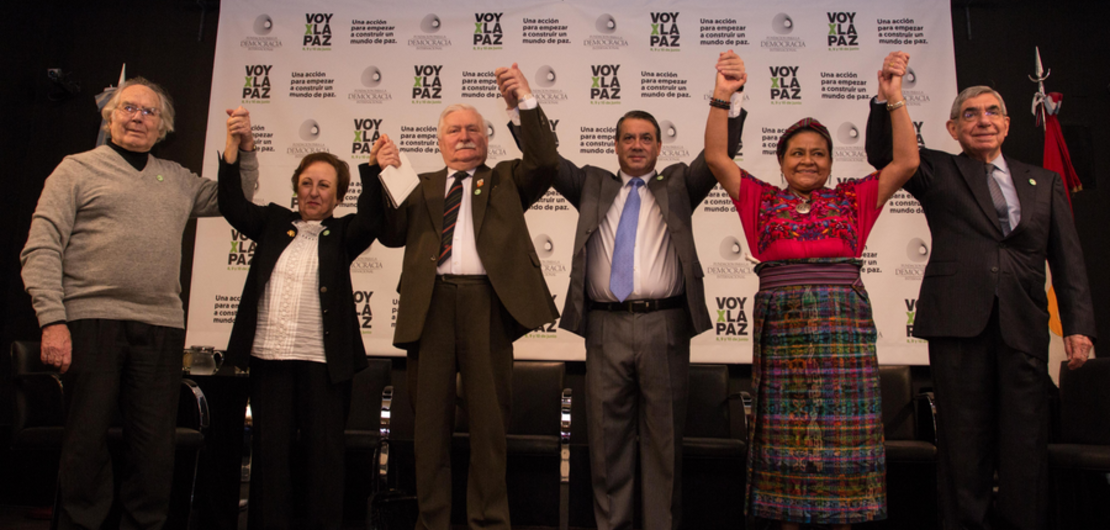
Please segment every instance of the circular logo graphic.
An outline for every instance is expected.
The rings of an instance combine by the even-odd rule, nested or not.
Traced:
[[[299,128],[298,132],[301,139],[308,142],[314,141],[320,137],[320,126],[315,120],[309,119],[302,123]]]
[[[914,238],[909,241],[907,245],[906,252],[907,256],[912,262],[919,263],[925,262],[929,259],[930,251],[928,244],[920,238]]]
[[[741,243],[737,238],[730,236],[726,236],[721,242],[719,249],[722,258],[729,261],[736,261],[743,257],[743,249]]]
[[[599,32],[605,34],[611,34],[615,32],[617,28],[616,20],[611,14],[602,14],[597,20],[595,24],[595,29]]]
[[[659,122],[659,124],[662,144],[670,144],[676,141],[678,135],[676,127],[670,120],[663,120]]]
[[[434,14],[429,14],[421,21],[420,26],[421,30],[425,33],[437,33],[441,28],[442,23],[439,17]]]
[[[364,87],[371,88],[379,86],[382,81],[382,74],[379,68],[375,66],[369,66],[361,73],[361,82]]]
[[[542,259],[550,258],[554,253],[554,246],[552,238],[545,234],[536,235],[533,240],[534,246],[538,256]]]
[[[543,65],[537,71],[534,80],[538,87],[549,88],[555,85],[557,78],[555,71],[551,66]]]
[[[907,71],[903,78],[903,89],[912,89],[915,87],[917,80],[915,71],[911,68],[907,67]]]
[[[269,34],[273,28],[273,20],[269,15],[263,14],[256,18],[253,24],[253,30],[255,34],[260,36]]]
[[[485,128],[486,126],[487,139],[492,140],[495,135],[495,130],[493,124],[488,120],[484,120]]]
[[[861,136],[860,132],[856,126],[849,122],[843,122],[837,130],[837,139],[839,144],[846,145],[853,145],[857,143]]]
[[[775,33],[782,35],[786,35],[792,33],[794,26],[792,18],[788,15],[784,13],[779,13],[772,18],[772,28]]]

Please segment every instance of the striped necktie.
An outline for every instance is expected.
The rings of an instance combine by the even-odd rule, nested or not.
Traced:
[[[444,217],[439,262],[443,262],[451,256],[452,248],[453,234],[462,200],[463,190],[462,180],[470,175],[464,171],[460,171],[453,175],[454,181],[445,200],[444,209]]]

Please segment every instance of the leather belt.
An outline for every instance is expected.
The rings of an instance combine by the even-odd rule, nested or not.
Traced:
[[[640,300],[627,300],[623,302],[605,302],[589,301],[589,310],[619,311],[633,313],[648,313],[660,310],[673,309],[683,307],[686,301],[686,297],[684,294],[662,299]]]

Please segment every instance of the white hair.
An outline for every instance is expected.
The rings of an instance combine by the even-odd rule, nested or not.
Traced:
[[[104,121],[103,129],[110,134],[110,125],[112,121],[112,115],[121,102],[123,92],[131,86],[140,85],[151,89],[158,97],[160,102],[159,107],[159,141],[163,140],[167,134],[174,131],[174,119],[175,115],[171,98],[161,86],[142,77],[135,77],[125,81],[116,89],[108,102],[100,112]]]
[[[437,130],[437,139],[442,139],[444,134],[445,122],[447,116],[452,113],[460,111],[469,111],[473,112],[477,115],[479,123],[483,125],[480,129],[483,137],[488,137],[488,132],[485,126],[485,121],[480,112],[474,107],[467,104],[458,103],[451,105],[444,109],[439,118]]]

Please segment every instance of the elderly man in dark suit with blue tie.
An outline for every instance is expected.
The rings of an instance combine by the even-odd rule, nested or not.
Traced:
[[[632,529],[633,497],[638,438],[645,530],[678,529],[681,519],[682,437],[686,414],[690,338],[712,327],[704,299],[703,274],[694,244],[691,215],[717,183],[700,153],[691,165],[677,163],[657,172],[655,166],[661,150],[660,127],[653,116],[643,111],[630,111],[617,122],[615,144],[620,170],[617,174],[592,166],[579,167],[562,157],[554,186],[579,212],[569,288],[560,327],[586,337],[586,382],[587,424],[594,495],[595,517],[599,530]],[[515,67],[497,70],[498,84],[511,109],[517,107],[511,93],[528,88],[526,77]],[[729,149],[735,154],[744,117],[738,93],[730,113]],[[744,64],[734,53],[723,53],[716,67],[740,76]]]
[[[913,334],[928,341],[937,401],[939,468],[942,516],[947,528],[972,529],[1002,528],[1039,529],[1047,525],[1048,352],[1049,340],[1045,261],[1050,265],[1064,331],[1064,343],[1071,370],[1082,366],[1089,354],[1096,329],[1083,256],[1061,178],[1056,173],[1023,163],[1000,153],[1010,122],[1002,96],[987,86],[967,87],[954,101],[946,126],[964,150],[959,156],[922,147],[919,170],[904,187],[921,202],[932,233],[933,248],[922,283]],[[877,168],[890,161],[890,117],[882,101],[873,104],[867,131],[867,158]],[[999,477],[993,517],[990,515],[994,472]],[[887,109],[905,102],[885,102]]]

